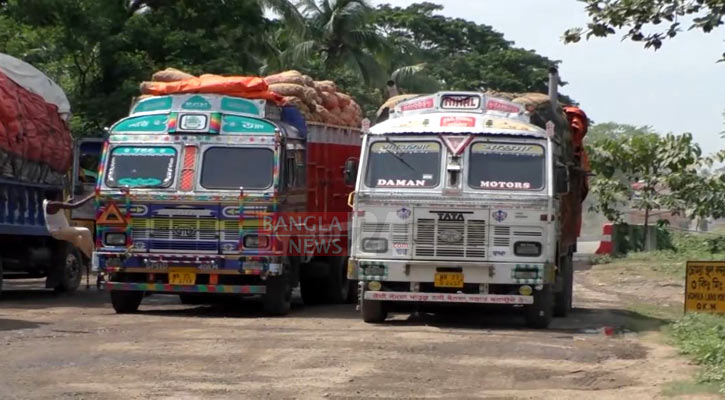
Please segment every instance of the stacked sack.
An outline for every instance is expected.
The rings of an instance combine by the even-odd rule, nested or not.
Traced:
[[[57,183],[62,179],[62,175],[70,168],[72,157],[72,140],[68,126],[58,113],[58,109],[55,105],[47,103],[40,95],[32,93],[13,81],[0,71],[0,172],[4,176],[32,182]]]
[[[292,70],[268,76],[264,78],[268,85],[271,92],[276,93],[284,97],[286,103],[296,106],[303,114],[307,121],[318,122],[333,125],[355,127],[359,127],[362,120],[362,109],[349,95],[337,91],[336,83],[329,81],[315,81],[310,77],[297,71]]]

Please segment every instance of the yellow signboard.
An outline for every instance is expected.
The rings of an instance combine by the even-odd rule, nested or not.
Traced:
[[[688,261],[686,268],[685,312],[693,311],[725,314],[725,261]]]

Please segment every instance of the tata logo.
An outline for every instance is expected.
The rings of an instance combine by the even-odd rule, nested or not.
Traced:
[[[430,213],[438,214],[438,221],[465,221],[464,214],[472,214],[472,212],[456,212],[436,211],[430,211]]]
[[[196,236],[196,228],[195,226],[187,225],[179,225],[181,226],[177,226],[173,227],[173,232],[175,236],[183,238],[195,238]]]

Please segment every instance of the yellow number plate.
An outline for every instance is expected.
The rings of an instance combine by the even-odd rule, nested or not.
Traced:
[[[178,269],[180,270],[169,269],[168,278],[169,284],[176,285],[194,285],[195,283],[196,273],[188,270]]]
[[[462,288],[464,285],[464,278],[462,273],[456,272],[441,272],[435,273],[434,282],[434,287],[443,287]]]

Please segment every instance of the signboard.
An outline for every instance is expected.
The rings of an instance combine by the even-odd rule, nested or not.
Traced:
[[[688,261],[686,268],[685,307],[685,312],[703,312],[725,314],[725,261]]]
[[[481,99],[479,95],[442,95],[440,109],[480,109]]]

